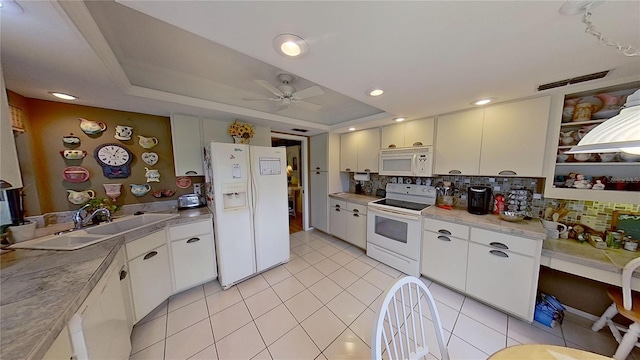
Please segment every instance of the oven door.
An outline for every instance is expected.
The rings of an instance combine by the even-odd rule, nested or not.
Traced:
[[[384,210],[374,206],[369,206],[367,216],[367,242],[371,243],[405,257],[418,261],[420,256],[421,228],[421,216],[413,214]]]

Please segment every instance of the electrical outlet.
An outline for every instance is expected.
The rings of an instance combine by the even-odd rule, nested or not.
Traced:
[[[201,189],[203,184],[201,183],[194,183],[193,186],[193,192],[196,194],[202,195],[201,193]]]
[[[496,182],[496,179],[494,178],[489,178],[489,182]]]
[[[501,187],[499,186],[494,186],[493,189],[493,191],[500,191],[501,189]]]
[[[542,194],[538,193],[534,193],[533,195],[533,199],[536,200],[541,200],[542,198]]]

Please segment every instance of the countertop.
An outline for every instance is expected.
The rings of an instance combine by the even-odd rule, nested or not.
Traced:
[[[363,205],[367,205],[368,203],[372,201],[381,199],[381,197],[377,197],[372,195],[359,194],[351,193],[341,192],[337,193],[329,194],[329,197]]]
[[[2,289],[0,293],[0,358],[5,360],[41,358],[71,318],[78,310],[83,302],[107,269],[124,243],[133,240],[169,225],[179,224],[211,218],[207,207],[178,211],[179,216],[156,225],[147,226],[125,234],[73,251],[63,251],[16,249],[0,256],[0,285]],[[43,236],[70,227],[69,224],[57,224],[37,230],[37,236]]]

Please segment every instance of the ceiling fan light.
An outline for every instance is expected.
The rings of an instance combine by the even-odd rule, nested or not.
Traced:
[[[607,120],[596,127],[588,133],[580,140],[578,144],[565,153],[569,154],[590,153],[619,152],[626,152],[634,154],[640,153],[640,112],[640,89],[628,97],[625,106],[619,114]]]
[[[308,46],[305,40],[297,35],[291,34],[280,34],[274,38],[273,45],[276,51],[280,54],[286,57],[298,57],[308,52]]]

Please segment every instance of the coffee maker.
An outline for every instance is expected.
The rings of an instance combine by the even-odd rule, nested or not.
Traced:
[[[22,198],[22,188],[11,188],[11,185],[0,179],[0,225],[22,225],[24,222],[24,212]]]
[[[470,186],[468,189],[468,204],[467,209],[469,213],[479,215],[483,215],[488,213],[492,211],[493,205],[493,200],[492,189],[487,186]]]

